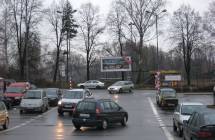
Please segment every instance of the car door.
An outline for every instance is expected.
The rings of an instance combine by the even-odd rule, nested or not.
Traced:
[[[3,102],[0,102],[0,123],[1,125],[4,124],[6,117],[6,110],[5,106]]]
[[[88,81],[86,81],[84,85],[86,89],[87,88],[91,88],[92,86],[92,81],[90,80]]]
[[[113,118],[113,122],[120,122],[121,121],[123,117],[122,118],[122,113],[120,109],[119,105],[112,101],[110,101],[111,109],[111,113]]]
[[[187,140],[189,140],[193,137],[194,133],[193,135],[194,129],[193,131],[194,127],[194,124],[196,119],[197,113],[193,113],[188,122],[186,125],[186,127],[184,129],[184,133]]]
[[[109,122],[113,122],[114,120],[114,116],[112,115],[111,106],[110,102],[109,101],[105,101],[102,103],[104,107],[104,112],[103,110],[104,116],[105,117],[103,118],[108,119]]]
[[[48,104],[48,99],[45,91],[42,92],[42,98],[43,96],[42,101],[43,99],[43,103],[47,108]]]
[[[178,125],[180,120],[180,110],[181,106],[179,103],[175,110],[173,116],[175,125],[178,127],[180,126]]]

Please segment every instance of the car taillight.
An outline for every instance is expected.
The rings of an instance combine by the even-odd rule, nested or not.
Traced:
[[[96,114],[100,114],[101,112],[100,108],[96,108]]]
[[[203,131],[199,131],[198,133],[197,131],[197,136],[200,138],[207,138],[212,136],[212,133],[211,132]]]

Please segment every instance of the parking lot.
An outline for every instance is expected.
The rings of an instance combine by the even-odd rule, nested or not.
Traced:
[[[92,90],[93,94],[95,98],[111,98],[120,104],[124,108],[128,111],[129,116],[127,128],[120,125],[115,125],[111,126],[106,130],[98,130],[94,128],[82,128],[81,131],[75,130],[72,123],[72,117],[67,114],[63,116],[58,116],[56,107],[49,108],[49,111],[42,114],[36,113],[29,113],[21,115],[19,113],[19,108],[18,106],[9,111],[10,117],[10,125],[8,130],[4,131],[0,129],[0,139],[5,140],[9,140],[14,139],[18,140],[25,139],[37,140],[41,139],[51,140],[55,139],[60,140],[60,139],[71,140],[81,140],[85,139],[92,140],[98,139],[103,140],[115,139],[120,140],[129,140],[133,139],[138,140],[178,140],[182,139],[175,134],[172,129],[172,118],[173,110],[167,109],[161,109],[156,105],[155,96],[155,91],[149,90],[134,90],[133,93],[128,93],[113,95],[108,94],[107,90]],[[196,94],[178,93],[179,102],[188,101],[195,101],[200,102],[204,104],[212,104],[213,102],[212,93],[200,93]]]

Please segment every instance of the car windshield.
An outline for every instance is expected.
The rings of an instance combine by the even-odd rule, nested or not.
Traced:
[[[124,82],[120,81],[117,82],[112,85],[115,86],[119,86],[124,85]]]
[[[48,90],[50,89],[46,90],[46,93],[48,97],[57,97],[58,95],[57,94],[57,90]]]
[[[6,93],[20,93],[24,92],[25,89],[22,87],[9,87],[6,89]]]
[[[215,113],[211,113],[204,115],[205,126],[206,125],[215,125]]]
[[[173,90],[163,90],[162,92],[161,90],[161,95],[164,97],[176,97],[176,92]]]
[[[190,115],[197,110],[201,108],[202,105],[183,105],[181,109],[181,114],[184,115]]]
[[[25,94],[24,99],[41,99],[41,91],[27,91],[26,96]]]
[[[82,99],[83,97],[83,91],[65,91],[63,95],[63,98],[74,99]]]

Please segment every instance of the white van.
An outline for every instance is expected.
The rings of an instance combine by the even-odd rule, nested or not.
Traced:
[[[28,90],[27,92],[21,101],[20,108],[20,114],[21,114],[27,111],[38,111],[42,113],[49,109],[48,100],[48,99],[45,91],[43,90]]]

